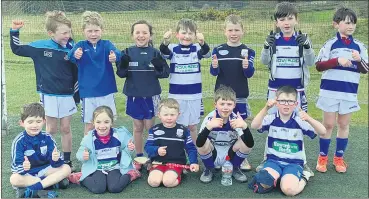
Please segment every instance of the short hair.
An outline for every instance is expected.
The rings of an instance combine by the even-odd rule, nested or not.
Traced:
[[[298,11],[294,4],[289,2],[280,2],[282,3],[278,3],[276,6],[274,14],[274,20],[276,20],[280,18],[286,17],[290,15],[294,15],[296,19],[297,17]]]
[[[178,104],[180,103],[176,102],[178,101],[172,98],[168,98],[166,99],[162,99],[159,104],[159,109],[158,109],[160,113],[162,107],[165,107],[175,109],[179,112],[180,109],[179,108],[180,105]]]
[[[64,12],[55,10],[54,11],[50,11],[46,12],[45,17],[46,15],[46,20],[45,27],[47,31],[51,31],[54,33],[55,33],[57,28],[61,25],[67,25],[70,29],[71,27],[71,20],[67,18]]]
[[[85,11],[82,15],[82,28],[85,29],[86,27],[86,25],[94,25],[99,26],[102,30],[104,27],[104,22],[100,14],[96,12],[89,11]]]
[[[100,106],[96,108],[93,113],[93,118],[92,122],[94,122],[97,116],[101,114],[102,113],[106,113],[111,120],[113,124],[114,120],[114,115],[112,109],[108,106]]]
[[[188,29],[192,32],[196,33],[197,29],[197,25],[192,19],[184,18],[178,21],[180,22],[177,23],[176,32],[178,33],[180,29],[186,30]]]
[[[348,17],[350,21],[354,23],[355,25],[357,22],[357,18],[356,13],[351,9],[346,7],[342,7],[337,9],[333,17],[333,21],[337,23],[341,22],[346,20],[346,17]]]
[[[23,106],[22,111],[20,117],[22,122],[23,122],[29,117],[40,117],[44,119],[45,119],[45,111],[43,107],[40,103],[30,103],[32,104],[27,104]]]
[[[227,24],[232,24],[237,25],[235,24],[240,24],[240,25],[243,30],[243,26],[241,17],[237,15],[232,14],[228,16],[225,19],[224,28],[226,28]]]
[[[296,98],[297,100],[297,90],[293,87],[289,85],[285,85],[287,86],[282,86],[277,89],[276,96],[279,97],[279,95],[283,93],[288,94],[293,94]]]
[[[235,102],[236,104],[236,94],[234,90],[230,87],[222,85],[220,85],[220,87],[215,91],[214,96],[214,100],[216,103],[219,99],[226,100],[230,100]]]

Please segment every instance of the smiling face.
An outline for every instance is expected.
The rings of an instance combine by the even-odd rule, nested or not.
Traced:
[[[158,116],[161,121],[165,127],[170,128],[172,128],[176,126],[176,122],[178,118],[179,114],[179,112],[178,110],[174,108],[170,108],[165,106],[162,106],[159,111]]]
[[[97,25],[91,24],[87,24],[84,29],[83,31],[86,38],[90,43],[94,45],[101,39],[102,31],[101,27]]]
[[[135,42],[137,47],[148,47],[149,42],[151,39],[151,35],[149,27],[147,24],[135,24],[133,30],[132,35],[133,39]]]
[[[276,25],[282,32],[284,36],[289,37],[294,33],[294,29],[297,24],[297,20],[295,16],[295,15],[292,15],[292,14],[285,17],[277,18],[276,21]]]
[[[240,24],[227,23],[226,27],[225,28],[225,35],[227,39],[227,44],[231,46],[235,46],[240,44],[241,39],[244,33],[242,28]]]
[[[64,24],[60,24],[56,29],[55,32],[49,31],[48,32],[49,36],[57,43],[64,47],[66,46],[71,36],[71,28]]]
[[[34,116],[29,116],[31,117],[27,117],[24,121],[20,121],[20,125],[25,128],[26,131],[28,135],[33,136],[35,136],[39,134],[42,129],[45,122],[45,121],[42,117]]]
[[[215,107],[217,111],[221,118],[226,119],[232,114],[232,112],[236,105],[234,101],[230,100],[225,100],[220,98],[220,100],[219,98],[215,104]]]
[[[101,113],[97,115],[94,119],[93,123],[96,131],[99,136],[104,136],[108,135],[112,126],[112,120],[106,112],[101,112]]]
[[[290,116],[295,109],[298,103],[296,100],[296,95],[291,93],[287,94],[288,93],[280,93],[276,100],[277,102],[276,106],[278,109],[280,114],[284,116]]]
[[[346,16],[345,20],[343,21],[338,22],[340,23],[333,22],[334,27],[336,28],[342,37],[348,37],[354,33],[356,28],[356,24],[352,21],[351,21],[349,16]]]
[[[196,37],[196,36],[195,32],[192,32],[189,28],[185,30],[181,28],[177,33],[176,36],[179,41],[181,45],[185,45],[186,46],[191,45],[194,41]]]

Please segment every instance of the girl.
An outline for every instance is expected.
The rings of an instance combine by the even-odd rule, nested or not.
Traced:
[[[80,147],[76,155],[78,160],[82,162],[82,167],[81,169],[82,175],[80,179],[81,184],[95,194],[104,193],[107,188],[110,193],[119,193],[132,181],[141,175],[134,169],[130,152],[134,150],[135,146],[132,142],[130,132],[125,128],[112,128],[114,116],[112,110],[107,106],[99,106],[93,113],[93,124],[95,129],[88,132],[81,142]]]
[[[137,157],[143,157],[143,128],[149,130],[153,125],[158,103],[160,99],[161,88],[158,78],[167,78],[169,75],[169,67],[165,60],[162,57],[157,49],[153,48],[152,40],[152,27],[146,20],[140,20],[132,25],[131,32],[132,37],[135,42],[135,45],[128,48],[122,53],[121,61],[117,69],[117,75],[122,78],[126,78],[123,90],[123,93],[127,96],[126,113],[133,118],[133,133],[136,146],[136,153]],[[141,165],[135,162],[136,169],[141,169]]]

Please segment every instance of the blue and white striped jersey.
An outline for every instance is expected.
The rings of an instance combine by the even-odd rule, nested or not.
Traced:
[[[303,120],[293,112],[290,119],[285,123],[280,119],[279,112],[265,116],[263,120],[261,129],[257,131],[261,133],[266,131],[268,132],[267,143],[267,159],[272,159],[278,161],[282,163],[294,163],[303,166],[304,162],[304,148],[303,135],[307,135],[312,139],[316,137],[315,131],[310,124]]]
[[[341,36],[337,31],[337,35],[326,42],[321,49],[316,59],[316,62],[326,61],[332,59],[342,57],[346,58],[351,61],[353,65],[350,67],[337,66],[331,69],[324,71],[321,78],[320,91],[319,96],[328,97],[326,98],[342,99],[350,101],[357,101],[358,86],[360,81],[360,73],[357,65],[358,63],[352,59],[352,51],[354,50],[358,51],[361,57],[364,62],[368,63],[368,56],[367,47],[361,42],[355,39],[351,35],[348,39],[352,41],[348,45],[343,42]]]

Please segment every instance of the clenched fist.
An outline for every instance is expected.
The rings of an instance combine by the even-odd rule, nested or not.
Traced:
[[[24,26],[24,21],[22,20],[13,20],[12,23],[12,28],[11,26],[12,30],[18,30]]]

